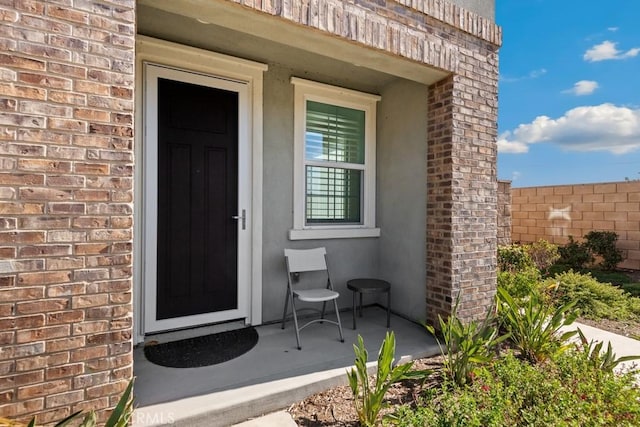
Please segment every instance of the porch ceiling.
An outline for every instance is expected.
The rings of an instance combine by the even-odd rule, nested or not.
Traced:
[[[138,33],[269,64],[278,64],[293,70],[304,70],[304,75],[298,76],[369,92],[376,92],[389,83],[399,78],[430,84],[445,77],[446,73],[406,59],[323,34],[319,31],[297,26],[278,18],[252,11],[227,1],[169,0],[138,0]]]

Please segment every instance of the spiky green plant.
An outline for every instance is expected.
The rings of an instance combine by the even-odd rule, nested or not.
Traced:
[[[495,325],[495,319],[492,314],[493,310],[489,311],[482,322],[473,321],[463,322],[456,316],[458,305],[457,301],[453,313],[445,321],[439,314],[438,318],[443,342],[438,338],[434,327],[430,325],[425,325],[428,331],[435,336],[444,359],[443,368],[446,376],[459,385],[464,385],[469,381],[471,372],[478,366],[491,362],[495,357],[495,347],[508,338],[508,334],[500,335],[498,329]]]
[[[612,372],[620,363],[640,359],[640,355],[622,356],[624,357],[616,358],[616,353],[614,353],[610,342],[608,342],[606,351],[602,352],[603,342],[597,342],[593,340],[588,341],[581,329],[577,328],[580,344],[576,346],[578,350],[582,352],[592,367],[608,372]]]
[[[498,311],[501,324],[511,336],[511,340],[520,351],[523,357],[533,363],[538,363],[566,350],[570,346],[566,341],[576,334],[576,330],[561,333],[561,327],[569,325],[575,321],[577,314],[574,309],[575,301],[555,307],[544,303],[536,293],[532,293],[529,298],[519,301],[515,300],[505,289],[498,287]]]
[[[353,346],[355,354],[355,366],[347,373],[349,384],[353,394],[355,408],[361,425],[368,427],[376,426],[379,421],[379,411],[385,407],[384,396],[392,384],[405,379],[428,375],[426,371],[416,372],[410,372],[414,362],[394,366],[395,348],[395,334],[388,331],[378,353],[377,370],[374,380],[370,380],[367,369],[368,353],[364,345],[362,337],[358,334],[358,344]]]

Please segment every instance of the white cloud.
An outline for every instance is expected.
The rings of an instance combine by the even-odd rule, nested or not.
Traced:
[[[571,94],[578,96],[591,95],[600,85],[595,81],[585,80],[581,80],[574,84],[573,88],[562,91],[562,93],[566,93]]]
[[[539,69],[533,70],[527,74],[522,76],[515,77],[511,77],[500,75],[500,81],[507,83],[520,81],[522,80],[535,79],[540,77],[546,74],[547,70],[543,68]]]
[[[521,172],[517,171],[513,171],[512,174],[512,181],[516,181],[522,176]]]
[[[498,150],[503,153],[527,153],[531,144],[542,143],[554,144],[567,151],[605,151],[615,154],[623,154],[640,149],[640,108],[631,108],[618,106],[608,103],[595,106],[584,106],[575,108],[568,111],[561,117],[554,119],[544,116],[539,116],[530,123],[519,125],[515,130],[505,132],[498,138]]]
[[[513,153],[517,154],[524,153],[528,152],[529,148],[527,144],[516,140],[511,140],[511,132],[507,131],[500,135],[497,142],[498,151],[502,153]]]
[[[608,27],[607,30],[611,32],[617,32],[619,29],[619,27]]]
[[[609,41],[605,41],[594,46],[587,50],[583,56],[583,59],[590,62],[595,62],[607,60],[616,60],[625,59],[637,56],[640,52],[640,48],[632,48],[625,52],[618,50],[616,46],[617,43]]]

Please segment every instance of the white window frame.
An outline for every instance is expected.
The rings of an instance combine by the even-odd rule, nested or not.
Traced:
[[[342,88],[298,78],[293,76],[290,83],[294,85],[294,190],[293,198],[294,206],[293,227],[289,232],[289,240],[344,238],[380,237],[380,229],[375,226],[376,168],[376,109],[380,96]],[[305,148],[306,106],[308,100],[332,105],[365,111],[365,156],[363,168],[362,214],[362,224],[319,224],[307,225],[305,217],[305,182]],[[328,167],[336,166],[330,162],[327,162]]]

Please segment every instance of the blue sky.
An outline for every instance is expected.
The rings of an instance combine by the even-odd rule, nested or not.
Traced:
[[[496,0],[496,20],[503,30],[503,44],[500,50],[500,63],[498,141],[498,178],[512,180],[512,187],[621,181],[640,178],[640,0]]]

